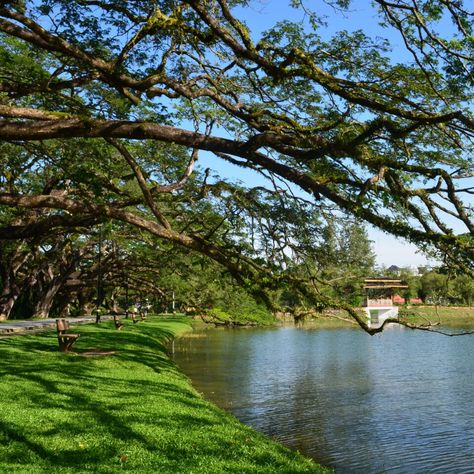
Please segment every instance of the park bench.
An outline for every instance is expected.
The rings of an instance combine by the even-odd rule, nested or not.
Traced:
[[[69,322],[65,319],[56,319],[57,334],[59,347],[59,351],[64,352],[68,352],[76,341],[80,336],[80,334],[68,333],[69,327]]]

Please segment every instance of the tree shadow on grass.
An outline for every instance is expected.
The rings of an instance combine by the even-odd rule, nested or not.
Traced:
[[[0,371],[8,387],[4,387],[4,403],[11,403],[12,411],[28,413],[28,418],[34,420],[37,414],[38,424],[26,423],[23,416],[10,416],[8,423],[1,423],[0,430],[6,439],[56,466],[73,466],[80,461],[108,462],[117,455],[115,445],[133,443],[148,451],[156,450],[156,445],[146,436],[133,428],[133,419],[157,426],[152,414],[159,413],[154,406],[142,406],[142,398],[152,399],[149,394],[158,394],[162,397],[193,400],[189,390],[159,379],[157,375],[163,371],[176,371],[174,364],[163,355],[166,348],[164,341],[172,337],[173,332],[142,327],[132,332],[125,333],[102,328],[84,331],[86,342],[78,350],[84,350],[84,346],[118,350],[108,361],[103,358],[83,358],[78,354],[66,354],[57,352],[55,344],[55,334],[28,336],[0,343],[0,356],[3,362]],[[48,445],[48,437],[69,437],[96,431],[102,433],[96,438],[102,440],[102,448],[88,450],[67,448],[58,451]],[[42,419],[54,419],[53,428],[46,432]],[[10,455],[15,457],[16,449]]]
[[[12,464],[24,468],[24,472],[84,472],[109,473],[124,469],[134,472],[187,472],[195,468],[197,455],[226,468],[222,471],[210,470],[197,472],[274,472],[262,467],[272,463],[277,466],[284,449],[274,445],[266,455],[251,447],[251,457],[247,444],[254,444],[255,433],[248,428],[231,421],[231,417],[215,408],[197,395],[178,372],[174,363],[166,357],[167,342],[174,336],[171,331],[144,322],[117,332],[112,325],[88,326],[81,329],[81,337],[77,343],[76,353],[66,354],[57,352],[56,333],[20,337],[14,340],[0,341],[2,404],[0,408],[0,470]],[[93,349],[114,350],[115,354],[105,357],[81,357],[80,353]],[[250,467],[244,469],[240,459],[246,456]],[[281,467],[278,472],[299,472]]]

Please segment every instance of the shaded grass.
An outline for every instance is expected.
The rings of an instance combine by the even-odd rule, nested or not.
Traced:
[[[75,353],[58,353],[56,332],[0,340],[0,384],[2,396],[0,407],[0,472],[19,473],[112,473],[120,472],[153,473],[313,473],[325,472],[313,462],[287,449],[240,423],[235,418],[202,399],[167,356],[167,343],[175,336],[190,329],[183,319],[176,318],[151,318],[136,325],[127,322],[123,331],[116,331],[112,322],[79,327],[81,336],[74,346]],[[116,352],[108,356],[85,357],[80,354],[92,350]]]

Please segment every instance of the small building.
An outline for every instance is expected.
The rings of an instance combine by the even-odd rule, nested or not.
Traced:
[[[394,305],[394,301],[395,291],[408,288],[408,285],[404,284],[401,280],[383,277],[366,279],[364,282],[365,297],[363,306],[367,315],[369,326],[377,327],[384,323],[387,318],[398,318],[398,307]]]
[[[405,304],[406,299],[397,293],[396,292],[393,296],[392,300],[393,304],[397,305],[401,305]]]
[[[392,299],[393,303],[397,305],[410,304],[422,304],[423,302],[421,298],[415,297],[409,298],[408,300],[396,293],[393,297]]]
[[[389,273],[399,276],[402,270],[402,268],[396,265],[392,265],[388,268],[388,272],[391,272]]]

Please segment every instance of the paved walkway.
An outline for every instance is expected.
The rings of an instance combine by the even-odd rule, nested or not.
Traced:
[[[14,320],[0,323],[0,336],[8,336],[25,334],[50,330],[56,328],[56,319],[46,319],[42,320],[16,321]],[[75,325],[95,323],[95,316],[85,316],[87,317],[65,318],[69,321],[71,325]],[[113,319],[113,315],[101,315],[101,321],[109,320]]]

